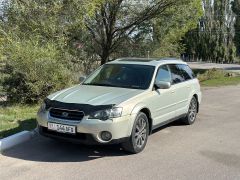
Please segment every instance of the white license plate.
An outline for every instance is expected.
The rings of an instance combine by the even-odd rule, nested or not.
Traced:
[[[48,123],[48,129],[51,130],[56,131],[62,133],[66,133],[75,134],[76,132],[76,127],[74,126],[65,125],[61,124],[52,123]]]

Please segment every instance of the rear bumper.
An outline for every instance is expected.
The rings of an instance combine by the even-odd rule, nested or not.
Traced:
[[[125,142],[130,138],[128,137],[118,139],[114,139],[108,142],[104,143],[102,143],[96,140],[93,136],[93,135],[85,133],[76,133],[75,135],[60,133],[53,131],[48,130],[47,128],[42,126],[38,126],[39,134],[43,136],[55,139],[57,139],[61,140],[78,144],[94,145],[111,144],[119,144]]]

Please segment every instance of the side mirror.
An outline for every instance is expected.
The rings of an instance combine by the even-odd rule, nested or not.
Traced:
[[[158,89],[169,89],[171,87],[171,83],[169,82],[161,81],[157,81],[156,80],[155,85]]]
[[[84,81],[86,78],[85,76],[81,76],[79,79],[79,81],[80,83]]]

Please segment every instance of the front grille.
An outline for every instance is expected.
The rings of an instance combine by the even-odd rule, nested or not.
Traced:
[[[78,121],[82,120],[82,119],[84,116],[84,112],[75,110],[68,110],[55,108],[51,108],[49,112],[51,117],[53,117],[61,119],[69,120]]]

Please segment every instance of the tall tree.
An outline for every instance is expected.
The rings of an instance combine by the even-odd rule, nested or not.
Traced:
[[[203,0],[204,15],[201,19],[198,27],[194,30],[189,32],[184,39],[187,48],[186,53],[190,59],[206,61],[210,61],[219,63],[222,62],[233,62],[235,54],[235,46],[233,42],[234,32],[234,22],[235,16],[231,9],[231,0]]]
[[[235,45],[237,49],[237,55],[240,56],[240,0],[234,0],[232,3],[232,10],[236,15],[236,20],[234,25],[235,29],[235,35],[234,39]]]
[[[138,33],[138,29],[146,22],[151,20],[160,15],[166,12],[166,10],[180,3],[183,3],[187,0],[156,0],[138,1],[110,0],[106,0],[101,4],[100,8],[95,11],[94,18],[86,18],[86,26],[93,38],[95,43],[93,47],[95,51],[101,58],[101,64],[105,63],[109,60],[110,56],[119,46],[127,37],[132,36]]]
[[[154,40],[155,48],[154,55],[157,56],[180,56],[180,54],[184,51],[184,47],[181,41],[185,34],[189,31],[196,28],[199,20],[202,16],[203,15],[202,2],[201,0],[194,0],[196,1],[189,0],[182,4],[180,4],[169,9],[168,10],[165,14],[158,18],[157,17],[154,23]]]

